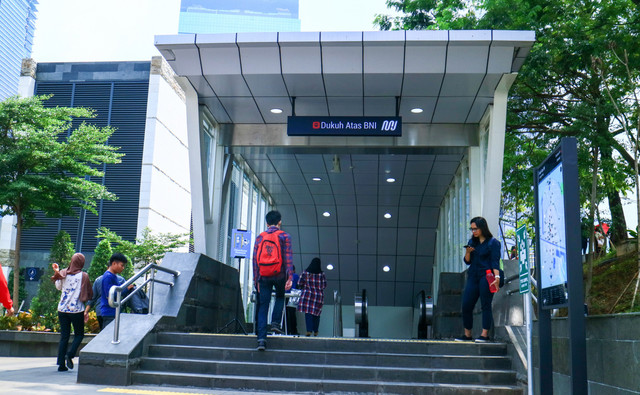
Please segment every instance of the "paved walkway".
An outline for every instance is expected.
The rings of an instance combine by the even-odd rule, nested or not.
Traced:
[[[189,387],[178,387],[136,386],[118,387],[101,385],[81,384],[76,383],[77,377],[77,368],[66,372],[58,372],[55,358],[48,357],[44,358],[22,357],[0,357],[0,394],[38,395],[69,394],[133,394],[156,395],[185,395],[208,394],[226,395],[233,394],[266,394],[262,392],[246,392],[235,390],[213,390]]]

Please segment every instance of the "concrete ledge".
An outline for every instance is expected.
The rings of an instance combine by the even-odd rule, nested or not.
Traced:
[[[0,356],[7,357],[57,357],[58,347],[60,339],[60,333],[27,331],[18,331],[2,330],[0,333]],[[87,345],[96,335],[92,334],[85,334],[80,349]],[[70,342],[74,339],[72,335]]]
[[[81,351],[79,360],[77,381],[81,383],[115,385],[130,385],[130,372],[138,366],[140,357],[144,354],[145,338],[155,336],[151,332],[156,325],[163,317],[159,315],[148,315],[122,314],[120,324],[121,331],[118,344],[113,344],[114,322],[110,323],[96,338]]]

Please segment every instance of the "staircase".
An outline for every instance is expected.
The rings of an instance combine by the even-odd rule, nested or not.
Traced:
[[[170,333],[157,333],[155,344],[149,344],[147,356],[142,358],[138,370],[132,371],[132,385],[167,385],[262,391],[331,393],[434,394],[523,394],[522,388],[516,385],[516,374],[511,368],[511,361],[506,355],[506,345],[502,343],[481,344],[438,341],[317,338],[274,336],[269,337],[266,352],[256,351],[256,336]]]

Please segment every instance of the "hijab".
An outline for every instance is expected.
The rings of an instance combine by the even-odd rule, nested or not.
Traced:
[[[79,299],[83,303],[88,301],[93,297],[93,293],[91,283],[89,277],[87,273],[82,271],[85,261],[85,256],[80,253],[75,253],[72,257],[69,268],[61,270],[57,273],[52,276],[52,280],[60,280],[66,278],[67,275],[73,275],[78,273],[82,273],[81,280],[81,289]]]
[[[322,273],[321,262],[320,258],[315,257],[317,258],[313,258],[311,262],[307,268],[306,271],[313,274],[317,274]]]

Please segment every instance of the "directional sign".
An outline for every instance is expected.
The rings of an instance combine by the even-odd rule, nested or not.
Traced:
[[[232,251],[232,258],[247,258],[249,255],[249,251],[251,244],[251,230],[232,229],[232,238],[233,242]]]
[[[34,267],[29,267],[27,268],[26,269],[26,280],[29,281],[38,281],[40,278],[40,271],[38,268]]]
[[[524,294],[530,292],[529,269],[529,241],[525,225],[516,230],[516,238],[519,262],[519,274],[520,294]]]
[[[302,116],[288,116],[287,134],[290,136],[396,136],[402,136],[402,121],[401,117],[380,117],[376,116],[360,117],[324,117]]]

